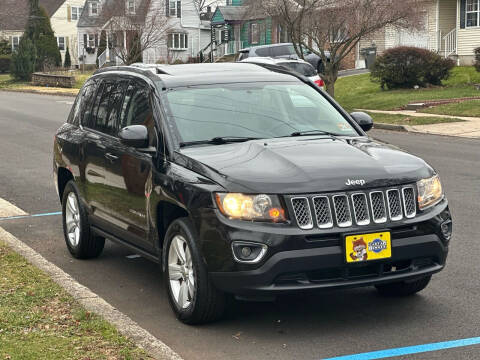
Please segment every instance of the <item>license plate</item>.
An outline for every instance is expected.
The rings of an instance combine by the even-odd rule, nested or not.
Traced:
[[[390,232],[382,232],[378,233],[374,233],[345,236],[345,254],[347,263],[363,262],[366,261],[382,259],[391,258],[391,241]]]

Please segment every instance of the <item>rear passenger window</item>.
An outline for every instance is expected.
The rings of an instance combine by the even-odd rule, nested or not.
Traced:
[[[256,49],[255,52],[259,57],[267,57],[271,56],[270,53],[270,48],[258,48],[260,49]]]
[[[121,108],[125,86],[125,82],[106,82],[103,83],[99,92],[98,93],[95,105],[93,111],[94,117],[92,123],[95,130],[108,134],[113,135],[117,132],[118,116]]]
[[[92,105],[96,89],[96,81],[90,81],[84,86],[80,95],[78,96],[74,106],[72,117],[72,123],[76,124],[87,125],[90,118]]]
[[[276,57],[292,55],[288,46],[276,46],[271,48],[272,55],[270,56],[275,57]]]

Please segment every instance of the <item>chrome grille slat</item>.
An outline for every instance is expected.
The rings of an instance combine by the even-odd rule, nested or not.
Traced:
[[[313,228],[313,224],[310,207],[309,203],[308,198],[304,197],[296,197],[291,199],[292,204],[298,226],[302,229],[309,229]]]
[[[400,193],[398,189],[391,189],[387,190],[387,200],[390,218],[393,221],[397,221],[402,219],[403,217],[401,202],[400,197]]]
[[[344,228],[349,227],[353,225],[364,226],[372,222],[377,224],[386,223],[388,220],[393,222],[402,220],[404,218],[414,218],[417,213],[417,202],[415,188],[413,185],[408,185],[384,189],[378,189],[366,191],[354,191],[341,194],[326,194],[293,196],[290,200],[293,208],[294,215],[298,225],[302,229],[311,229],[315,226],[321,229],[326,229],[335,227]]]
[[[333,198],[334,209],[338,227],[348,227],[352,225],[352,220],[349,203],[347,195],[334,195]]]
[[[416,213],[416,205],[415,192],[413,187],[404,187],[402,190],[402,195],[405,214],[406,218],[411,218],[415,217]]]
[[[329,228],[333,227],[333,219],[331,210],[329,200],[327,196],[317,196],[312,198],[314,207],[316,221],[319,228]]]
[[[376,223],[385,223],[387,220],[385,201],[383,192],[379,191],[373,191],[369,194],[370,198],[370,202],[371,204],[373,221]]]
[[[351,195],[353,209],[355,220],[358,225],[368,225],[370,222],[370,218],[367,199],[365,193],[356,193]]]

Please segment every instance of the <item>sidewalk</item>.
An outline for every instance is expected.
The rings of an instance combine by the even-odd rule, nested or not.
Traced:
[[[405,115],[413,117],[432,117],[453,118],[465,120],[461,122],[443,123],[427,125],[402,126],[406,131],[416,132],[439,135],[456,136],[470,138],[480,138],[480,117],[468,117],[444,115],[425,113],[418,113],[414,111],[389,111],[377,110],[357,109],[360,111],[364,111],[372,113],[388,114],[393,115]]]

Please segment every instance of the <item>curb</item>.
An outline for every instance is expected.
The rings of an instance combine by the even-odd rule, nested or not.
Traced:
[[[374,123],[374,129],[379,129],[396,131],[405,132],[416,132],[410,126],[406,125],[384,124],[386,123]]]
[[[33,90],[15,89],[10,89],[6,88],[8,89],[0,89],[0,91],[4,92],[19,93],[35,94],[40,95],[56,96],[71,97],[75,98],[78,95],[76,94],[61,93],[47,92],[37,91]]]
[[[16,252],[24,257],[32,264],[49,275],[51,279],[63,288],[83,306],[89,311],[97,314],[116,327],[120,333],[130,339],[139,347],[143,349],[153,357],[159,360],[184,360],[177,354],[170,347],[159,340],[127,316],[115,308],[89,289],[79,283],[72,277],[31,248],[0,227],[0,239],[3,241]]]

